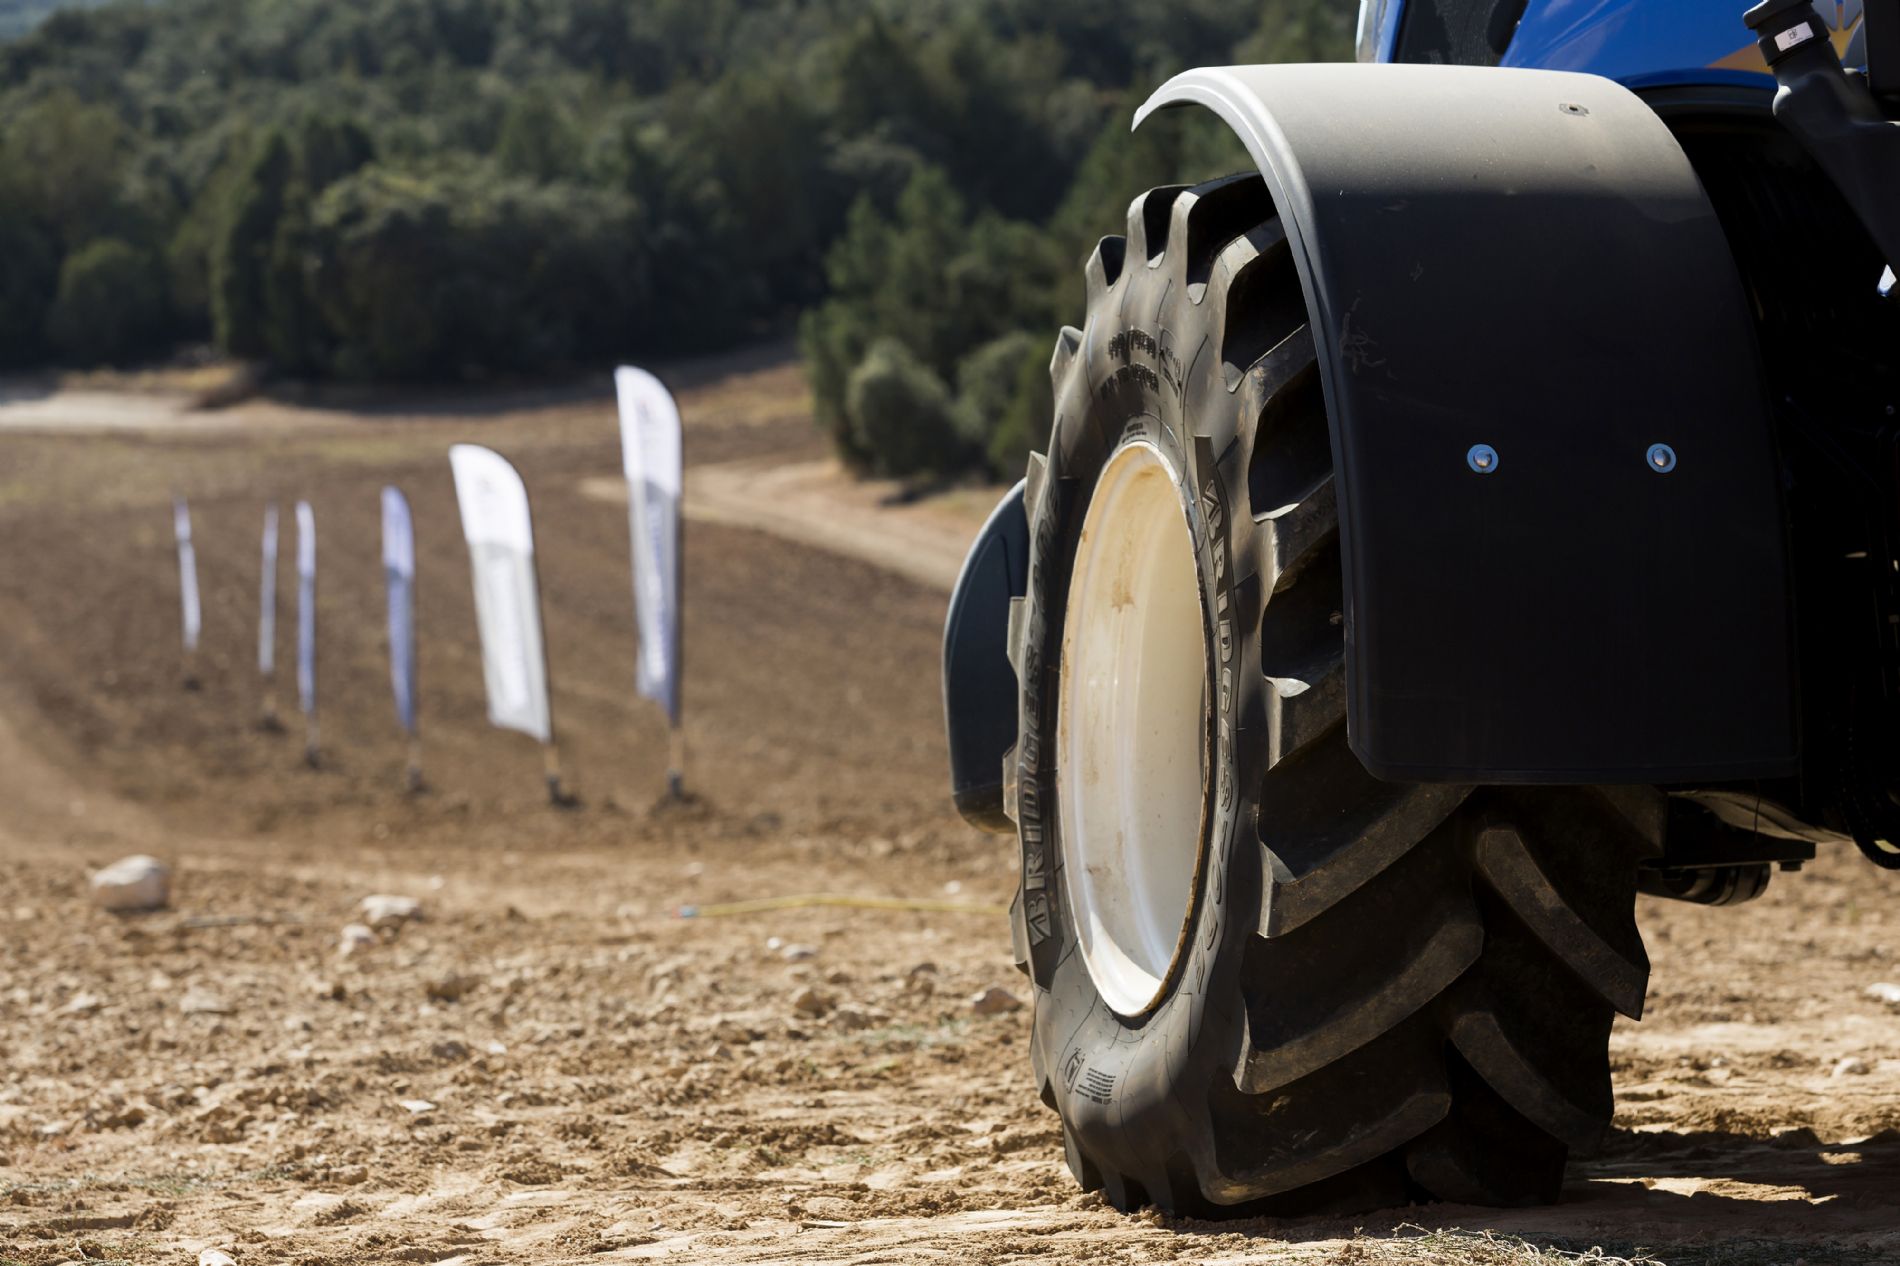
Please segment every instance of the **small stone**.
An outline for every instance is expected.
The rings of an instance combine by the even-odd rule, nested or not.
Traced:
[[[134,855],[122,859],[94,873],[89,879],[93,902],[102,909],[124,913],[150,911],[164,908],[169,902],[170,869],[156,859],[147,855]]]
[[[432,1058],[447,1062],[459,1061],[468,1058],[469,1050],[466,1044],[456,1039],[446,1039],[435,1043],[431,1047]]]
[[[770,953],[776,953],[780,951],[785,943],[781,937],[776,936],[772,936],[767,938],[765,945],[766,950]]]
[[[1840,1060],[1833,1068],[1831,1074],[1832,1078],[1840,1078],[1848,1076],[1860,1076],[1867,1075],[1871,1070],[1866,1061],[1858,1057],[1847,1057]]]
[[[376,933],[366,924],[353,922],[344,926],[340,933],[338,954],[346,958],[358,951],[371,947],[377,943]]]
[[[780,957],[787,962],[797,962],[806,961],[815,957],[819,951],[814,947],[802,944],[786,944],[779,951]]]
[[[1865,992],[1869,997],[1895,1007],[1900,1007],[1900,984],[1882,982],[1868,986]]]
[[[735,1019],[724,1019],[715,1024],[712,1030],[712,1035],[718,1042],[733,1046],[747,1046],[761,1036],[749,1026]]]
[[[361,1164],[355,1164],[340,1168],[333,1175],[335,1182],[340,1185],[349,1186],[360,1185],[368,1180],[369,1174],[367,1167]]]
[[[197,1259],[198,1266],[237,1266],[236,1259],[224,1252],[210,1247],[200,1252]]]
[[[844,1032],[855,1032],[878,1027],[889,1022],[889,1014],[879,1009],[846,1005],[840,1007],[832,1013],[829,1022],[834,1029]]]
[[[970,1000],[970,1008],[973,1013],[980,1016],[990,1016],[1020,1011],[1025,1004],[1009,991],[999,986],[993,986],[972,996]]]
[[[423,919],[421,904],[417,899],[404,896],[385,894],[375,894],[364,898],[359,905],[365,923],[374,930],[398,929],[407,923]]]
[[[481,983],[478,977],[462,973],[452,973],[426,982],[425,995],[432,1001],[452,1003],[459,1001],[477,988]]]
[[[193,986],[188,988],[178,1004],[181,1012],[185,1014],[227,1015],[233,1013],[233,1008],[220,996],[200,986]]]
[[[430,1101],[422,1099],[404,1099],[398,1101],[400,1106],[413,1115],[423,1115],[437,1110],[437,1105]]]
[[[797,992],[791,1000],[792,1006],[799,1014],[814,1017],[821,1017],[830,1012],[836,1005],[836,1000],[832,995],[811,987],[807,987]]]
[[[59,1011],[63,1014],[80,1016],[93,1014],[103,1006],[102,1000],[95,994],[82,992],[69,1000]]]

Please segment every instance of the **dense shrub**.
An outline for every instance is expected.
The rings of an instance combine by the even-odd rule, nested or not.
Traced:
[[[633,200],[618,192],[504,177],[483,164],[424,176],[372,165],[333,185],[314,205],[306,250],[307,282],[331,345],[331,368],[346,377],[413,378],[548,370],[603,363],[636,350],[646,313],[646,262],[639,252],[640,226]]]
[[[32,218],[0,200],[0,366],[30,365],[45,355],[44,329],[46,316],[57,292],[59,276],[55,255],[45,235]]]
[[[869,469],[879,474],[908,477],[958,469],[967,462],[972,452],[958,426],[955,406],[943,381],[899,340],[887,338],[876,340],[848,379],[846,409],[857,449],[869,455]]]
[[[117,238],[100,238],[67,256],[60,269],[57,293],[45,323],[49,341],[62,358],[78,363],[118,363],[147,350],[161,337],[167,316],[163,264],[157,257]]]
[[[1046,447],[1051,427],[1052,396],[1048,368],[1053,337],[1017,331],[982,345],[963,359],[957,371],[959,425],[973,451],[982,453],[990,470],[1011,479],[1023,473],[1030,450]]]

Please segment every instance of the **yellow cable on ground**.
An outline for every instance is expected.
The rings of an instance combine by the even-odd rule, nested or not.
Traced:
[[[688,905],[680,907],[679,914],[682,918],[731,916],[795,908],[832,907],[904,911],[959,913],[1000,916],[1007,913],[1006,907],[939,900],[829,894],[800,894],[704,905]]]

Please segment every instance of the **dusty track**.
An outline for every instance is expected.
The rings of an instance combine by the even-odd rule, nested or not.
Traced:
[[[254,406],[203,428],[0,436],[0,1226],[0,1262],[179,1262],[212,1245],[250,1263],[680,1261],[1517,1261],[1540,1245],[1644,1247],[1665,1262],[1900,1261],[1900,1014],[1864,995],[1868,983],[1898,980],[1894,879],[1836,855],[1738,912],[1644,905],[1655,970],[1647,1020],[1616,1030],[1619,1128],[1605,1156],[1577,1167],[1563,1208],[1503,1213],[1444,1207],[1216,1229],[1117,1216],[1074,1190],[1027,1069],[1025,1013],[973,1016],[967,996],[996,983],[1022,992],[998,918],[826,909],[683,921],[678,906],[816,889],[1003,902],[1015,867],[1009,844],[968,832],[945,811],[935,663],[943,590],[808,544],[702,517],[687,541],[692,808],[653,810],[665,739],[654,709],[633,699],[625,511],[578,490],[618,468],[609,401],[570,398],[481,411],[437,403],[354,413]],[[585,808],[563,814],[542,804],[532,746],[484,728],[466,572],[442,450],[457,438],[490,443],[516,458],[537,498],[559,729]],[[840,504],[830,521],[936,532],[946,559],[982,501],[884,511],[873,493],[830,486],[790,367],[722,377],[706,367],[687,376],[688,460],[694,471],[800,469],[773,514]],[[303,770],[295,737],[259,732],[251,665],[257,519],[266,497],[313,499],[322,540],[321,685],[327,764]],[[405,798],[382,658],[375,489],[391,480],[410,492],[420,525],[427,796]],[[198,693],[182,691],[166,503],[175,489],[194,498],[208,615]],[[179,868],[175,911],[128,921],[90,911],[84,868],[137,848],[167,855]],[[336,939],[362,896],[380,890],[421,896],[429,918],[343,960]],[[821,1016],[793,1006],[805,987],[836,1000]],[[787,962],[771,937],[817,951]]]

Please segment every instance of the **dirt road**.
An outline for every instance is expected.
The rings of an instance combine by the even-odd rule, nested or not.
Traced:
[[[1739,911],[1644,904],[1655,970],[1646,1021],[1617,1029],[1618,1128],[1603,1156],[1576,1166],[1564,1207],[1502,1212],[1443,1206],[1222,1228],[1119,1216],[1074,1189],[1026,1065],[1027,1012],[975,1013],[969,997],[997,985],[1026,998],[997,915],[817,907],[688,920],[679,908],[816,890],[994,906],[1008,900],[1012,846],[965,830],[945,807],[935,663],[944,602],[939,576],[912,578],[795,539],[701,518],[687,542],[689,807],[656,809],[666,739],[656,710],[634,698],[625,510],[580,490],[618,469],[610,402],[567,398],[486,411],[442,406],[287,416],[260,426],[0,435],[0,1263],[191,1262],[207,1247],[251,1263],[542,1263],[661,1258],[690,1262],[1324,1261],[1527,1262],[1591,1248],[1674,1263],[1900,1260],[1900,1014],[1865,991],[1899,976],[1895,878],[1834,855]],[[536,497],[558,729],[582,808],[547,808],[531,743],[484,727],[467,575],[443,449],[468,438],[514,456]],[[265,499],[312,498],[324,547],[319,672],[326,764],[304,770],[297,737],[256,728],[263,692],[252,671],[257,526]],[[822,458],[794,367],[768,366],[725,377],[701,367],[684,396],[689,468],[802,469],[784,502],[823,505]],[[382,653],[376,491],[401,483],[418,517],[426,795],[407,798]],[[207,613],[197,692],[183,690],[167,507],[174,490],[193,497]],[[86,905],[86,869],[136,850],[177,867],[174,910],[121,920]],[[425,915],[342,955],[340,933],[374,892],[419,897]],[[981,513],[974,499],[899,514],[953,537]],[[875,495],[850,492],[838,522],[883,522]]]

